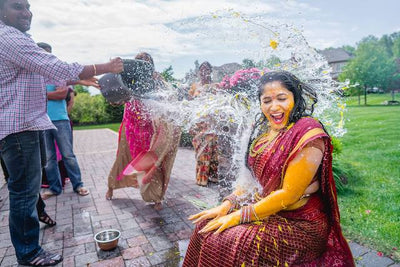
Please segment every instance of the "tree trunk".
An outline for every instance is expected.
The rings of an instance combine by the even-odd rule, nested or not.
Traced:
[[[360,107],[361,104],[360,103],[361,99],[360,101],[361,95],[361,89],[357,90],[359,91],[358,96],[358,104]]]
[[[392,97],[392,101],[395,101],[395,93],[393,88],[391,92]]]
[[[364,105],[367,105],[367,86],[364,86]]]

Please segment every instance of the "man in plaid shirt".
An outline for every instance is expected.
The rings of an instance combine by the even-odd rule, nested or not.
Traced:
[[[10,174],[8,185],[10,202],[9,225],[11,240],[15,249],[18,262],[25,265],[36,266],[46,266],[55,265],[62,260],[62,255],[47,253],[39,246],[39,223],[36,208],[40,187],[41,175],[41,162],[46,159],[43,154],[43,131],[47,129],[55,129],[46,112],[46,90],[43,77],[63,81],[88,79],[96,75],[109,72],[118,73],[123,71],[123,64],[120,58],[113,59],[108,63],[84,66],[77,63],[69,64],[60,60],[37,46],[26,32],[30,29],[32,15],[28,0],[0,0],[0,145],[1,155]]]

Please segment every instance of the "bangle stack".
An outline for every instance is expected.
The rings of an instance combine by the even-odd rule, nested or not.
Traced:
[[[223,201],[223,202],[227,200],[228,201],[231,203],[230,210],[229,208],[228,214],[234,211],[234,210],[239,208],[240,206],[237,200],[237,196],[233,194],[230,194],[230,195],[224,198]]]
[[[248,206],[243,206],[240,211],[240,219],[239,223],[242,224],[251,222],[251,209],[250,205]]]
[[[253,214],[257,222],[258,221],[260,220],[255,211],[254,206],[253,204],[249,204],[251,205],[244,206],[241,208],[240,213],[240,224],[248,223],[252,221],[251,216]]]

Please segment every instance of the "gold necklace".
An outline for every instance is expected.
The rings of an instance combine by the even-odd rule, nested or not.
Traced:
[[[251,144],[249,152],[250,156],[254,157],[259,154],[263,152],[266,147],[267,147],[276,140],[279,135],[280,135],[281,131],[274,133],[276,134],[271,135],[271,132],[273,131],[268,131],[266,132],[255,139]],[[255,146],[260,142],[260,146],[259,148],[255,150]]]

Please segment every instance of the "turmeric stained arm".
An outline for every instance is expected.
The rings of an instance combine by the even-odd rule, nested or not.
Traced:
[[[254,205],[255,211],[259,218],[263,219],[284,209],[288,206],[298,201],[303,194],[315,175],[321,162],[323,155],[322,151],[320,149],[312,147],[304,147],[298,154],[289,164],[284,177],[282,189],[275,191]],[[253,214],[251,219],[255,220],[256,219]]]

